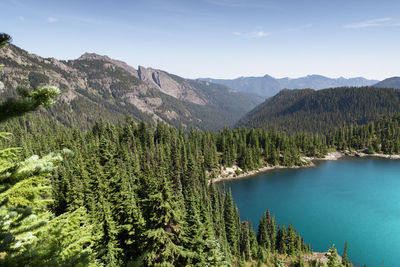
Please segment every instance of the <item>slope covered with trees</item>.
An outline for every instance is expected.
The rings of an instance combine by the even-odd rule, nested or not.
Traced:
[[[362,126],[339,129],[328,135],[302,135],[290,137],[281,133],[241,128],[234,130],[226,129],[218,133],[193,131],[189,134],[161,123],[155,127],[143,123],[137,124],[130,120],[120,125],[97,123],[92,130],[84,133],[76,129],[69,129],[56,123],[32,117],[12,120],[2,124],[2,130],[14,133],[15,137],[3,143],[8,147],[23,147],[22,156],[35,154],[42,155],[67,147],[74,151],[75,156],[67,159],[49,179],[52,193],[52,204],[45,209],[61,219],[74,214],[83,221],[82,226],[92,239],[85,240],[83,247],[90,248],[92,259],[96,264],[115,265],[137,264],[147,266],[166,263],[178,266],[189,264],[229,265],[251,259],[270,263],[283,260],[280,255],[288,254],[294,262],[297,256],[309,252],[308,248],[290,226],[278,226],[268,213],[262,216],[257,233],[253,229],[250,222],[240,221],[239,213],[229,192],[220,191],[213,183],[209,184],[206,170],[211,171],[218,165],[229,166],[235,163],[250,170],[265,164],[282,165],[304,164],[301,160],[301,155],[320,155],[331,149],[348,149],[391,154],[400,152],[399,116]],[[24,260],[20,255],[5,260]],[[54,238],[55,232],[46,233],[46,238]],[[65,259],[72,260],[66,254]]]
[[[392,77],[384,80],[375,84],[374,87],[385,88],[393,88],[400,89],[400,77]]]
[[[374,140],[381,135],[380,124],[373,127],[339,131],[328,139],[315,136],[288,137],[278,133],[243,129],[221,131],[217,133],[193,131],[189,134],[161,123],[154,127],[142,123],[137,124],[130,120],[120,125],[97,123],[92,130],[84,133],[76,129],[69,129],[54,122],[29,117],[25,119],[15,119],[2,125],[3,130],[13,132],[16,137],[3,143],[9,147],[23,147],[23,154],[45,155],[50,151],[57,151],[67,147],[74,151],[74,156],[67,159],[49,179],[52,193],[52,203],[44,209],[60,219],[78,212],[85,223],[81,226],[91,235],[82,246],[91,250],[92,262],[101,265],[123,265],[154,266],[158,264],[179,266],[192,265],[202,265],[221,266],[253,260],[272,263],[281,261],[284,254],[291,262],[310,250],[292,226],[279,226],[268,212],[261,218],[257,234],[249,222],[242,221],[230,193],[221,191],[206,177],[206,170],[211,171],[220,164],[227,166],[237,162],[244,168],[252,169],[266,162],[293,165],[301,154],[313,155],[340,144],[344,147],[364,147],[356,141],[363,134]],[[6,254],[5,261],[12,260],[24,264],[24,258],[19,255]],[[382,147],[391,151],[397,150],[386,145],[371,143],[372,147]],[[56,232],[46,233],[47,238],[55,238]],[[64,260],[71,260],[72,255],[67,254]]]
[[[301,132],[313,132],[326,133],[338,127],[345,125],[361,125],[395,113],[400,110],[400,90],[385,88],[363,87],[358,88],[354,87],[339,88],[320,90],[316,91],[311,89],[299,90],[283,90],[278,94],[258,106],[250,112],[238,122],[239,126],[270,129],[274,129],[280,131],[284,131],[291,134]]]

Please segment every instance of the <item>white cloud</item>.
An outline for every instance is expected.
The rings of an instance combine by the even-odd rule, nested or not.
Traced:
[[[256,30],[258,31],[248,32],[244,32],[246,33],[240,32],[234,32],[233,34],[237,36],[240,36],[246,38],[260,38],[265,37],[271,35],[271,34],[262,30]]]
[[[52,17],[48,17],[47,20],[50,24],[51,23],[58,22],[60,20],[58,18]]]
[[[399,26],[399,23],[394,23],[392,18],[391,18],[385,17],[387,18],[380,18],[368,20],[362,22],[344,25],[343,27],[349,29],[355,29],[371,27],[381,27],[386,26],[384,27],[393,26]]]

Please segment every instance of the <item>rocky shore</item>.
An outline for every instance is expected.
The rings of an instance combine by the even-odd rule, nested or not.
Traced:
[[[376,157],[390,159],[400,159],[400,155],[378,154],[376,153],[372,154],[368,154],[361,152],[339,151],[334,151],[326,154],[323,158],[313,157],[302,157],[302,161],[306,164],[301,166],[283,166],[279,165],[273,166],[265,166],[256,170],[245,172],[239,167],[236,164],[231,167],[222,167],[213,171],[216,175],[216,178],[211,178],[210,182],[215,183],[230,180],[247,178],[257,174],[277,169],[294,169],[311,167],[315,167],[314,161],[326,161],[337,160],[343,157]],[[210,176],[210,172],[208,175]]]

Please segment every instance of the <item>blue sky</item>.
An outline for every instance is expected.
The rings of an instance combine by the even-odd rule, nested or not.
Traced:
[[[352,77],[361,76],[378,79],[400,75],[400,1],[342,0],[167,0],[133,0],[129,1],[83,0],[0,0],[0,31],[11,34],[15,44],[26,50],[44,57],[54,57],[58,59],[75,59],[85,52],[94,52],[122,60],[135,67],[139,65],[161,69],[188,78],[208,77],[221,78],[233,78],[241,76],[258,76],[269,74],[275,77],[296,77],[312,74],[320,74],[332,77]]]

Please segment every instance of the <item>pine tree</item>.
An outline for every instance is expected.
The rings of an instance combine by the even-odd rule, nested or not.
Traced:
[[[240,254],[243,255],[244,255],[245,260],[250,260],[251,258],[250,236],[249,231],[249,225],[247,221],[243,222],[242,222],[241,226],[240,235],[240,246],[239,244],[240,250]]]
[[[266,213],[264,213],[260,220],[257,233],[257,240],[259,245],[266,249],[269,249],[271,246],[270,237],[268,231],[268,221]]]
[[[225,230],[229,246],[232,253],[235,254],[238,252],[237,249],[237,234],[238,230],[237,227],[235,214],[231,191],[229,191],[226,195],[224,205],[224,214]]]
[[[169,266],[179,265],[185,262],[188,252],[183,246],[183,229],[180,224],[182,221],[182,215],[179,211],[177,203],[174,200],[172,194],[172,189],[166,178],[164,178],[156,184],[156,188],[150,189],[147,199],[143,200],[144,208],[146,209],[147,223],[147,229],[144,233],[143,261],[143,265],[148,266],[158,265]]]
[[[329,248],[327,256],[328,260],[328,267],[337,267],[341,266],[340,259],[337,253],[337,251],[334,246],[334,244],[331,244],[333,245]]]
[[[272,250],[274,250],[276,246],[276,225],[275,218],[273,215],[272,218],[269,210],[267,210],[266,218],[267,224],[267,230],[270,242],[271,251]]]
[[[346,267],[349,266],[350,262],[347,255],[348,246],[347,243],[347,239],[345,242],[343,255],[342,258],[342,264],[346,266]]]
[[[250,220],[248,226],[249,230],[249,238],[250,246],[251,256],[253,259],[257,258],[257,254],[258,246],[256,234],[255,232],[251,221]]]

